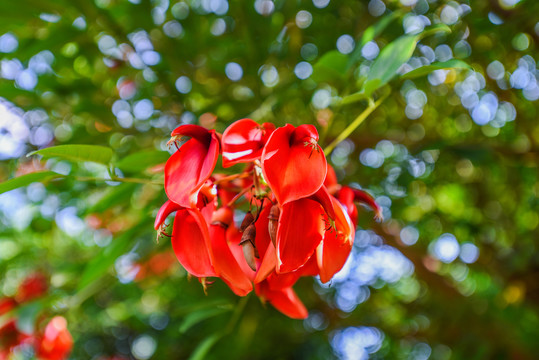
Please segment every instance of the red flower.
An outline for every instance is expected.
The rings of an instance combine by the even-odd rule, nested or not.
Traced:
[[[379,213],[379,208],[372,197],[363,191],[341,186],[332,168],[328,168],[324,154],[318,144],[318,133],[312,125],[286,126],[274,130],[274,125],[266,123],[261,125],[249,119],[242,119],[229,126],[221,137],[224,168],[240,163],[247,163],[242,172],[235,174],[213,174],[220,147],[218,134],[195,125],[180,126],[173,133],[173,142],[184,136],[190,137],[167,162],[165,169],[165,189],[169,199],[158,212],[155,223],[160,235],[170,236],[176,258],[190,274],[200,278],[205,287],[207,277],[219,277],[240,297],[254,290],[258,296],[292,318],[306,318],[307,310],[292,288],[300,276],[320,276],[321,282],[327,282],[342,268],[352,249],[357,212],[355,202],[367,203]],[[165,234],[164,220],[176,211],[172,234]],[[239,209],[246,211],[241,227],[237,229],[232,219]]]
[[[262,153],[263,148],[267,140],[275,129],[274,125],[270,123],[265,123],[261,125],[250,119],[243,119],[235,122],[226,129],[222,137],[223,167],[229,167],[238,163],[250,162],[259,159]]]
[[[27,277],[20,285],[16,294],[15,299],[20,303],[30,301],[43,295],[46,293],[48,286],[46,277],[42,274],[36,273]]]
[[[0,328],[0,359],[9,358],[9,354],[13,353],[13,349],[22,344],[31,340],[33,336],[20,331],[17,326],[17,321],[13,318],[4,323]]]
[[[279,203],[283,205],[291,201],[309,196],[317,192],[322,185],[326,176],[327,168],[326,160],[323,152],[318,144],[318,134],[313,125],[302,125],[296,128],[289,124],[274,131],[268,141],[261,156],[262,166],[264,177]]]
[[[61,360],[66,359],[71,351],[73,344],[73,339],[67,328],[67,321],[62,316],[56,316],[47,324],[43,334],[37,338],[36,353],[37,358],[41,360]]]
[[[194,125],[181,125],[172,132],[172,142],[181,141],[186,137],[190,137],[168,160],[165,167],[165,190],[170,200],[186,208],[195,206],[198,198],[198,192],[205,182],[210,176],[214,169],[219,155],[219,139],[213,130],[209,131],[200,126]]]

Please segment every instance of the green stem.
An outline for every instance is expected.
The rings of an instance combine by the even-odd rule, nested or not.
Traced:
[[[353,122],[332,142],[327,146],[324,150],[325,155],[328,156],[334,149],[338,144],[344,140],[370,115],[385,99],[388,96],[386,95],[379,99],[375,102],[371,99],[369,99],[369,104],[367,108],[363,112],[359,114]]]
[[[94,177],[87,177],[77,176],[74,178],[78,181],[91,181],[102,182],[111,181],[116,182],[135,183],[144,184],[159,185],[163,185],[163,182],[157,181],[153,181],[148,179],[138,178],[123,178],[113,177],[110,179]]]

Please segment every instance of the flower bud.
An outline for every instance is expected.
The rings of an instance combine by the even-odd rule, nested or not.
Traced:
[[[250,268],[254,271],[256,271],[256,264],[255,259],[257,256],[257,252],[254,243],[256,235],[256,228],[254,224],[252,224],[247,227],[243,233],[240,243],[241,244],[245,259]]]
[[[244,232],[248,226],[249,227],[254,221],[254,217],[250,211],[248,212],[247,212],[244,218],[240,227],[240,232]]]
[[[268,229],[270,237],[271,240],[274,246],[276,246],[276,238],[278,223],[279,218],[280,214],[280,210],[279,205],[273,205],[268,216]]]

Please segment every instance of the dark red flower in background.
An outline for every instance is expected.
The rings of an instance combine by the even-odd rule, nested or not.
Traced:
[[[171,142],[178,148],[165,165],[165,190],[169,199],[158,212],[155,224],[160,236],[170,237],[176,258],[190,274],[200,278],[205,287],[207,277],[219,277],[240,297],[254,290],[259,297],[291,318],[304,318],[309,314],[292,287],[301,276],[319,276],[322,282],[327,282],[342,268],[352,249],[357,218],[357,202],[369,204],[380,215],[380,209],[372,197],[364,191],[339,185],[334,171],[327,163],[324,153],[318,144],[318,133],[313,125],[302,125],[297,128],[289,124],[276,129],[271,123],[259,124],[249,119],[242,119],[230,125],[221,136],[196,125],[182,125],[173,131]],[[245,164],[239,172],[226,175],[213,173],[218,156],[222,149],[223,167]],[[166,234],[165,218],[176,211],[172,234]],[[233,221],[235,214],[244,214],[241,226]]]

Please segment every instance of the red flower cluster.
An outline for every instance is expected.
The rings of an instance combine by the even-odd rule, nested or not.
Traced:
[[[323,152],[318,143],[318,133],[313,125],[293,126],[289,124],[276,129],[272,123],[259,124],[249,119],[242,119],[230,125],[222,135],[197,125],[181,125],[173,131],[170,143],[178,148],[165,165],[165,190],[169,199],[159,211],[154,225],[161,235],[165,235],[165,218],[176,210],[172,234],[172,246],[179,261],[188,272],[205,282],[207,277],[219,277],[240,297],[254,290],[259,297],[269,302],[280,311],[292,318],[305,318],[308,312],[291,287],[302,276],[320,276],[321,282],[327,282],[341,269],[350,253],[353,244],[357,214],[356,201],[364,202],[373,207],[379,217],[381,211],[370,195],[362,191],[338,185],[334,170],[328,166]],[[229,176],[213,173],[220,153],[225,168],[238,164],[245,164],[243,171]],[[241,226],[237,227],[232,219],[245,213]]]
[[[22,331],[18,328],[16,318],[8,318],[7,321],[0,325],[0,360],[9,359],[11,355],[18,347],[27,345],[35,348],[37,360],[62,360],[67,358],[72,348],[73,341],[67,327],[67,321],[62,317],[56,316],[47,324],[43,333],[33,334],[29,334]],[[20,284],[14,297],[6,297],[0,299],[0,317],[7,314],[15,309],[19,305],[36,299],[44,295],[48,288],[47,280],[44,275],[36,273],[29,276]]]

